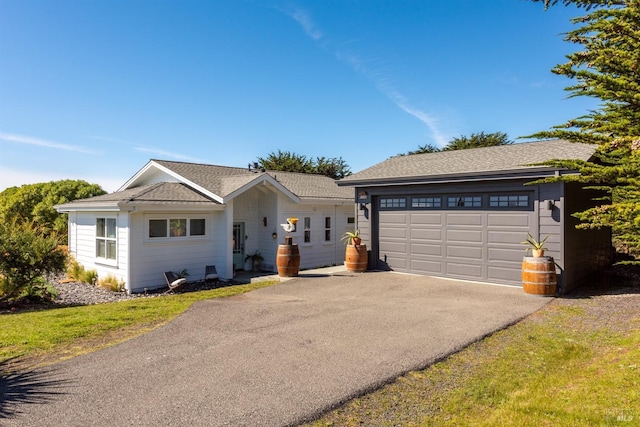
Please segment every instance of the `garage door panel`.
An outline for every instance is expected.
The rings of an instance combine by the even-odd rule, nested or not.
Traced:
[[[482,253],[483,249],[479,246],[474,247],[466,246],[456,246],[448,245],[446,251],[447,257],[452,257],[473,259],[477,259],[482,258]]]
[[[522,258],[525,254],[525,251],[521,248],[494,248],[490,247],[488,250],[488,257],[489,261],[502,261],[520,263],[522,262]]]
[[[407,239],[408,228],[404,227],[380,227],[379,234],[381,238],[390,238],[403,239]]]
[[[447,230],[446,235],[446,240],[449,242],[459,242],[482,243],[483,241],[483,234],[482,230]]]
[[[482,272],[482,265],[478,265],[462,263],[458,263],[448,262],[446,266],[446,273],[452,275],[469,277],[470,278],[481,279],[483,275]]]
[[[379,242],[380,258],[395,270],[428,275],[440,275],[453,278],[511,284],[516,285],[520,284],[522,258],[525,253],[521,244],[532,227],[538,225],[533,211],[483,210],[457,209],[426,210],[418,211],[409,209],[379,212]]]
[[[438,244],[438,245],[429,244],[417,243],[412,242],[411,247],[410,245],[411,251],[411,256],[422,255],[435,255],[442,256],[442,245]]]
[[[438,261],[425,260],[413,259],[411,262],[411,271],[420,273],[429,274],[443,274],[442,266],[442,262]]]
[[[408,214],[404,212],[380,212],[380,224],[388,224],[388,225],[392,224],[399,225],[407,225],[408,219]]]
[[[428,225],[438,225],[442,224],[442,213],[410,213],[410,223],[413,225],[423,224]]]
[[[446,217],[446,222],[448,226],[465,225],[471,225],[482,226],[483,222],[483,217],[482,213],[478,212],[472,213],[462,213],[456,214],[448,213]]]
[[[488,213],[488,218],[487,222],[489,227],[497,227],[501,228],[508,227],[523,227],[528,229],[530,225],[530,214],[528,213],[521,214],[516,213],[502,214],[492,213]]]
[[[395,270],[406,271],[407,269],[407,261],[406,257],[399,257],[391,255],[385,255],[381,254],[381,259],[391,270]]]
[[[415,239],[437,241],[441,241],[442,239],[443,230],[440,228],[431,228],[427,229],[423,228],[412,228],[410,232],[411,239]]]
[[[489,244],[495,243],[506,244],[519,245],[521,247],[521,242],[526,239],[528,230],[523,229],[521,230],[506,231],[500,230],[488,230],[487,235],[488,233],[487,239]]]
[[[405,241],[385,241],[380,243],[380,249],[381,253],[391,253],[402,254],[402,255],[406,254],[408,247],[408,243],[405,239]]]
[[[498,281],[506,281],[511,282],[515,284],[521,282],[521,267],[515,268],[498,267],[488,266],[488,279]]]

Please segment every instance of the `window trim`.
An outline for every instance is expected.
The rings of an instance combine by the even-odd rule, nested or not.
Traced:
[[[312,243],[311,238],[311,229],[312,229],[311,225],[312,221],[311,220],[311,216],[304,216],[303,219],[302,239],[304,244],[309,245]]]
[[[190,215],[177,214],[173,215],[153,215],[145,218],[145,242],[170,242],[195,240],[208,238],[208,233],[207,226],[208,218],[203,215]],[[153,237],[150,236],[152,221],[163,221],[165,224],[165,235],[161,236]],[[184,235],[172,235],[171,228],[171,221],[185,221],[185,228]],[[204,234],[191,235],[191,222],[194,220],[204,220]]]
[[[324,220],[324,243],[332,243],[333,241],[333,226],[332,228],[333,221],[332,216],[324,214],[326,215],[323,216]],[[328,228],[327,226],[328,223]]]
[[[117,217],[113,216],[101,216],[95,218],[95,226],[94,230],[95,238],[95,258],[97,263],[110,265],[113,266],[117,265],[118,259],[118,226]],[[105,257],[99,255],[98,244],[99,240],[104,242]],[[108,237],[109,222],[113,220],[114,233],[114,237]],[[104,220],[104,225],[103,234],[105,235],[100,236],[98,230],[99,225],[98,224],[100,220]],[[114,251],[113,258],[109,257],[110,253],[109,248],[109,242],[113,242]]]

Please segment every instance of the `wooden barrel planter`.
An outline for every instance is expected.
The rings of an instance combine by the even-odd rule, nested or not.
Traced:
[[[524,292],[529,294],[545,296],[555,296],[557,285],[557,277],[555,269],[555,263],[553,257],[524,257],[522,267],[522,280]]]
[[[368,260],[368,256],[367,249],[366,245],[347,245],[346,247],[345,264],[347,271],[354,272],[363,272],[367,270]]]
[[[278,248],[276,260],[278,275],[281,277],[295,277],[299,275],[300,257],[299,250],[297,244],[280,244]]]

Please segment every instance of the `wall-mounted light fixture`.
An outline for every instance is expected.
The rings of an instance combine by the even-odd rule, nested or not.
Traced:
[[[553,210],[553,209],[555,205],[554,200],[545,200],[545,209],[548,210]]]
[[[268,222],[267,217],[263,217],[263,226],[265,226],[266,227]]]

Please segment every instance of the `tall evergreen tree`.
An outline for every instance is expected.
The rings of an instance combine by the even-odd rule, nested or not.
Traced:
[[[455,137],[450,141],[442,149],[432,144],[426,144],[423,146],[419,146],[418,149],[399,154],[398,156],[412,155],[417,154],[432,153],[442,151],[448,151],[484,147],[513,144],[513,142],[509,139],[507,133],[499,132],[489,133],[481,132],[479,133],[473,133],[469,136],[462,135],[459,137]]]
[[[498,132],[485,134],[485,132],[473,133],[468,137],[463,135],[463,136],[453,138],[441,151],[448,151],[464,149],[484,147],[504,145],[512,144],[512,141],[509,140],[507,134],[502,132]]]
[[[553,68],[551,72],[571,78],[576,83],[566,88],[570,97],[585,96],[601,100],[603,104],[598,109],[544,132],[536,133],[533,137],[568,139],[572,141],[598,144],[595,162],[556,161],[549,164],[578,170],[582,175],[571,178],[607,192],[609,196],[601,205],[575,215],[584,222],[579,227],[586,228],[612,227],[615,237],[633,254],[640,257],[640,0],[532,0],[544,3],[545,7],[560,3],[586,9],[586,15],[571,20],[578,27],[564,35],[565,41],[579,46],[580,50],[566,56],[568,61]]]

